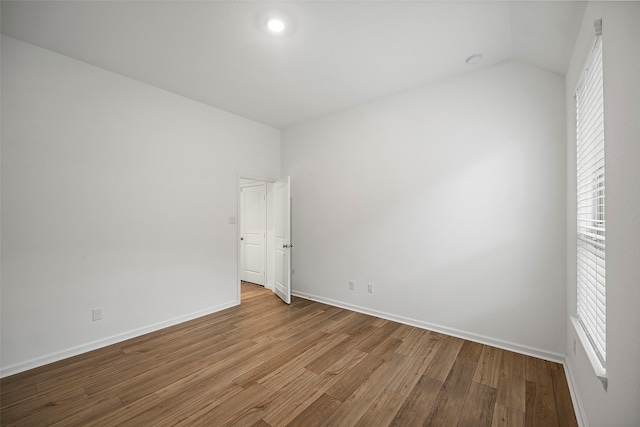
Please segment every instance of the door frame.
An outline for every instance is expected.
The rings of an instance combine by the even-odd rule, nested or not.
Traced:
[[[241,262],[241,247],[240,243],[241,233],[241,220],[240,216],[241,212],[241,200],[242,180],[244,179],[258,181],[266,183],[273,183],[278,180],[271,178],[260,177],[250,174],[238,173],[237,177],[236,190],[237,205],[236,210],[237,214],[236,227],[236,242],[237,264],[236,274],[237,290],[237,300],[238,304],[241,304],[241,278],[242,276],[241,271],[242,267]],[[266,261],[268,261],[268,257],[267,253],[268,249],[268,242],[266,243],[265,253]],[[265,262],[265,271],[268,275],[268,262]],[[266,208],[268,213],[269,206],[267,204]],[[265,284],[265,288],[267,288],[266,283]]]

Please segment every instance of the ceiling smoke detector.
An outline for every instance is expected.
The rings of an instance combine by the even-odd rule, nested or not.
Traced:
[[[469,65],[475,65],[481,62],[482,60],[482,55],[480,54],[475,54],[470,56],[466,59],[466,63]]]

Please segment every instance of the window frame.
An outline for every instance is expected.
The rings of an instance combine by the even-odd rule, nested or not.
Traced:
[[[594,23],[596,30],[596,37],[575,90],[576,126],[576,297],[576,317],[570,318],[597,376],[602,382],[605,390],[607,386],[606,363],[606,276],[605,253],[605,171],[604,94],[601,19]]]

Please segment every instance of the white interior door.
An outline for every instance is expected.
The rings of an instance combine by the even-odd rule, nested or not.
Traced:
[[[265,275],[266,225],[266,185],[262,182],[261,184],[241,188],[241,212],[240,216],[241,236],[241,279],[245,281],[265,286]]]
[[[290,227],[290,178],[286,177],[274,183],[275,240],[274,255],[275,255],[274,266],[275,279],[274,290],[276,293],[285,303],[290,304],[291,300],[291,283],[290,264],[291,254]]]

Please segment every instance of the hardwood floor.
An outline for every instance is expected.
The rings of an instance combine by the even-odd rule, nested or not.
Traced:
[[[263,426],[474,426],[577,426],[562,365],[298,298],[287,307],[269,289],[242,283],[242,305],[85,354],[1,379],[1,425],[109,426],[228,425]]]

